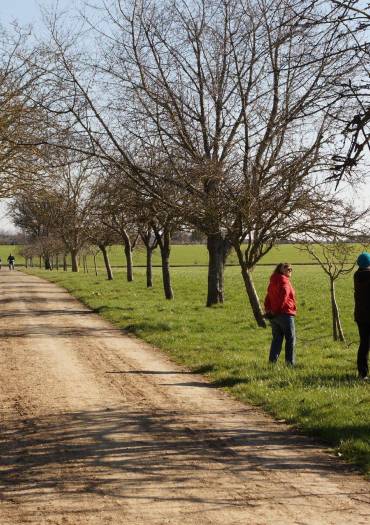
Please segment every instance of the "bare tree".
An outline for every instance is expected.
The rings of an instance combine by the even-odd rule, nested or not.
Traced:
[[[91,197],[90,193],[91,183],[91,178],[93,174],[93,167],[90,163],[81,161],[80,159],[70,159],[70,163],[56,170],[54,186],[52,192],[53,201],[57,211],[54,227],[58,235],[63,241],[65,246],[71,257],[72,272],[78,272],[79,268],[78,259],[79,252],[88,243],[88,236],[87,234],[91,219]]]
[[[50,24],[52,42],[47,51],[50,95],[42,103],[73,129],[79,140],[73,141],[73,148],[95,157],[108,169],[115,168],[136,193],[162,203],[167,214],[181,216],[183,221],[206,235],[209,260],[207,306],[223,301],[223,274],[225,261],[232,245],[238,249],[245,283],[257,321],[262,323],[250,272],[261,256],[280,238],[290,232],[311,229],[322,212],[322,204],[317,189],[319,185],[312,172],[319,168],[324,169],[332,152],[333,134],[339,112],[346,112],[334,87],[357,72],[356,50],[348,46],[348,37],[337,25],[330,31],[322,31],[320,26],[322,2],[290,0],[223,0],[217,3],[198,0],[189,7],[184,0],[165,0],[154,3],[145,0],[126,2],[115,0],[108,6],[104,4],[97,20],[85,18],[93,36],[99,39],[99,48],[93,57],[79,47],[78,40],[68,39],[55,17]],[[248,240],[248,255],[241,254],[241,245]],[[171,186],[177,190],[178,198],[166,190]],[[99,26],[99,17],[104,16],[104,24]],[[298,222],[300,209],[304,218]],[[308,18],[316,23],[305,23]],[[63,96],[58,95],[63,85]]]
[[[223,301],[223,268],[232,244],[237,245],[235,231],[239,229],[239,245],[247,237],[255,239],[259,230],[265,240],[264,232],[269,231],[268,246],[282,234],[279,219],[291,209],[296,210],[303,199],[297,197],[297,186],[310,178],[311,171],[322,159],[322,148],[330,145],[334,123],[332,115],[339,111],[336,93],[331,96],[333,86],[356,67],[342,34],[337,30],[321,35],[314,25],[302,25],[302,3],[305,8],[305,15],[317,16],[313,2],[281,1],[240,2],[235,0],[224,0],[216,4],[200,0],[190,8],[181,0],[156,3],[134,1],[123,8],[122,2],[113,2],[113,8],[106,12],[112,26],[109,42],[110,53],[105,54],[105,68],[119,101],[125,96],[132,118],[127,125],[131,134],[140,137],[143,147],[150,148],[159,147],[163,161],[171,167],[167,172],[166,181],[172,180],[182,190],[187,209],[183,219],[207,235],[209,262],[207,306]],[[288,192],[283,196],[286,207],[274,215],[274,194],[279,199],[285,188]],[[244,272],[249,297],[255,296],[248,272]],[[269,213],[266,219],[263,197],[268,199]],[[253,252],[249,268],[259,259]],[[306,58],[315,55],[321,58],[312,62]],[[315,200],[311,198],[311,216]],[[258,323],[264,323],[257,312]],[[124,85],[124,95],[118,95]],[[257,251],[252,242],[251,252]],[[338,46],[343,53],[338,57]]]
[[[43,178],[43,170],[44,158],[47,154],[47,148],[45,144],[45,135],[47,131],[49,118],[48,114],[34,99],[34,95],[42,83],[42,71],[33,65],[34,48],[29,45],[29,31],[15,27],[7,31],[0,27],[0,173],[0,197],[13,197],[15,192],[23,190],[32,190],[33,184]]]
[[[352,242],[346,242],[334,238],[328,238],[326,242],[312,242],[303,244],[302,247],[320,266],[329,278],[332,321],[332,334],[335,341],[339,340],[344,342],[345,338],[341,322],[339,309],[336,298],[335,287],[336,280],[352,271],[356,263],[356,256],[358,249]]]
[[[106,230],[111,230],[111,238],[113,235],[123,243],[126,262],[126,271],[127,281],[130,282],[134,280],[132,253],[137,242],[138,234],[134,216],[135,212],[135,193],[125,185],[125,177],[113,169],[100,176],[93,189],[94,198],[95,221],[100,223],[104,226]]]
[[[110,227],[105,225],[100,219],[100,212],[96,213],[95,203],[97,202],[93,199],[92,211],[88,228],[86,233],[89,240],[93,245],[93,246],[89,246],[89,252],[93,254],[94,260],[95,272],[97,276],[96,256],[96,252],[94,249],[94,245],[97,246],[102,253],[108,280],[113,280],[113,271],[110,263],[109,254],[109,247],[115,244],[119,241],[119,236]]]
[[[369,84],[368,80],[370,71],[369,67],[370,53],[368,34],[370,26],[370,14],[368,2],[360,0],[315,0],[311,3],[320,7],[315,17],[302,6],[299,13],[303,23],[320,28],[320,34],[331,34],[334,30],[337,34],[346,44],[333,51],[338,57],[344,53],[353,52],[360,67],[355,75],[334,84],[333,89],[346,107],[347,111],[338,116],[338,126],[340,126],[340,133],[337,138],[338,150],[332,157],[332,165],[333,173],[330,179],[336,181],[337,186],[342,179],[348,175],[353,179],[353,175],[357,172],[357,167],[361,166],[360,160],[364,158],[366,150],[369,150],[370,96]],[[309,59],[314,62],[318,57],[314,56]]]
[[[158,247],[158,243],[157,239],[154,234],[152,227],[148,224],[146,225],[139,225],[139,231],[140,237],[145,247],[146,251],[146,280],[147,288],[151,288],[153,285],[152,258],[154,250]]]

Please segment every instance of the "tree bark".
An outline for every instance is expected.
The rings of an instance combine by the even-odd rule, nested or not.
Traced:
[[[49,256],[45,256],[44,259],[44,266],[45,270],[51,270],[52,268],[51,261],[50,263],[50,258]]]
[[[153,241],[151,233],[152,235],[153,228],[148,228],[139,232],[139,234],[146,248],[146,274],[147,288],[151,288],[153,285],[152,262],[153,251],[155,250],[158,244],[158,239],[155,233]]]
[[[263,311],[261,307],[260,301],[253,282],[251,273],[245,266],[242,269],[242,274],[246,290],[253,314],[257,323],[261,327],[266,328],[266,323],[263,316]]]
[[[63,259],[63,271],[67,271],[68,267],[67,262],[67,258],[66,254],[64,254]]]
[[[78,258],[78,252],[75,250],[71,250],[71,264],[72,272],[77,272],[79,271]]]
[[[174,296],[172,288],[170,270],[170,265],[169,263],[171,247],[171,236],[169,228],[165,226],[163,229],[163,233],[161,234],[159,229],[154,225],[151,225],[156,238],[158,246],[159,246],[161,255],[162,271],[162,276],[165,298],[169,300],[173,300]]]
[[[148,246],[146,246],[146,276],[147,288],[151,288],[153,286],[152,267],[152,254],[153,250]]]
[[[109,259],[109,257],[105,245],[99,244],[99,247],[103,255],[105,265],[107,273],[107,276],[108,280],[113,280],[113,274]]]
[[[133,279],[133,271],[132,252],[131,241],[126,231],[122,231],[122,236],[124,244],[124,249],[126,261],[127,273],[127,281],[132,283]]]
[[[252,277],[251,272],[247,267],[239,244],[234,244],[235,251],[236,251],[245,287],[247,294],[252,310],[253,314],[258,326],[266,328],[266,324],[265,320],[263,316],[263,312],[256,289],[255,289]]]
[[[330,292],[331,296],[332,314],[332,322],[333,338],[336,342],[338,339],[343,342],[345,341],[344,334],[341,323],[338,305],[337,306],[335,291],[335,284],[333,279],[330,279]]]
[[[174,297],[171,281],[170,268],[170,262],[169,264],[171,246],[170,248],[170,234],[168,230],[164,228],[162,243],[160,243],[160,247],[162,266],[163,287],[164,287],[165,298],[171,301]]]
[[[96,259],[96,255],[93,256],[94,262],[95,275],[98,276],[97,264]]]
[[[226,259],[230,249],[229,242],[222,238],[221,233],[207,235],[207,249],[209,254],[208,273],[208,282],[207,307],[224,302],[224,270]]]

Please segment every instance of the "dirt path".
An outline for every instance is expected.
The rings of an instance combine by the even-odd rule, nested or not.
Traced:
[[[226,394],[211,387],[202,379],[176,366],[159,352],[136,340],[125,336],[85,308],[60,288],[31,276],[1,270],[0,275],[0,425],[0,524],[4,525],[137,524],[258,525],[277,524],[368,524],[370,519],[369,484],[306,440],[296,436],[283,425],[273,422],[259,411],[231,400]]]

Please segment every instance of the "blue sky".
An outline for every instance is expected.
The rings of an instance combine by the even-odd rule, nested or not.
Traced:
[[[42,5],[46,7],[50,7],[56,5],[56,0],[0,0],[0,17],[1,23],[4,27],[16,19],[21,25],[28,24],[36,25],[40,19],[40,10],[39,6]],[[64,8],[74,4],[78,4],[78,0],[58,0],[59,7]]]
[[[15,19],[17,19],[21,24],[34,22],[39,16],[39,9],[36,0],[1,0],[0,5],[0,11],[1,21],[2,25],[6,26],[7,24]]]

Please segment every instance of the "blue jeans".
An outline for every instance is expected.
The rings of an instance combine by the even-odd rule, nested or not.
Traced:
[[[269,357],[269,362],[276,362],[281,352],[283,340],[285,336],[285,360],[287,364],[294,365],[295,363],[295,351],[294,353],[296,337],[295,336],[295,320],[294,316],[286,314],[280,314],[275,316],[271,319],[272,335],[272,339]]]

